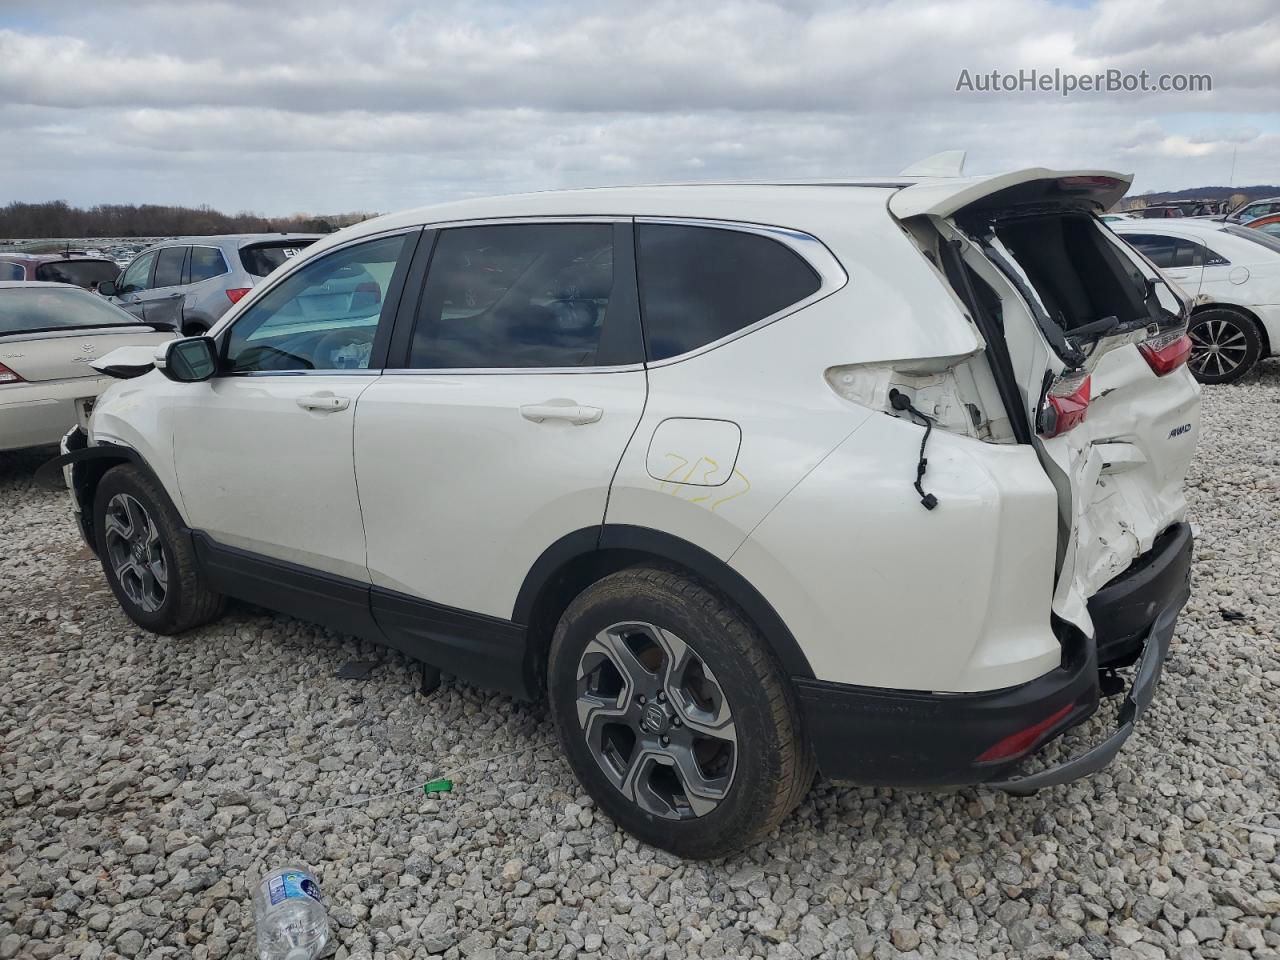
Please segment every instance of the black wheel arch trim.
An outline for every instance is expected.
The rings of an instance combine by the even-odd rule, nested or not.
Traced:
[[[94,526],[94,497],[101,478],[112,466],[126,463],[137,468],[151,480],[177,516],[183,517],[158,474],[136,450],[126,445],[107,441],[91,446],[83,446],[51,459],[38,467],[34,476],[37,482],[51,489],[63,489],[65,485],[61,471],[66,466],[72,467],[72,483],[69,491],[75,502],[78,521],[82,535],[90,549],[97,555],[98,548]],[[82,427],[78,428],[70,435],[88,443]],[[184,536],[191,536],[184,521],[181,528]]]
[[[607,523],[600,526],[580,529],[562,537],[547,548],[530,569],[518,593],[512,615],[513,622],[529,625],[534,622],[540,597],[572,563],[612,551],[634,554],[672,563],[684,568],[735,602],[760,630],[790,677],[814,678],[813,669],[794,636],[773,607],[748,580],[718,557],[688,541],[667,532],[636,525]]]

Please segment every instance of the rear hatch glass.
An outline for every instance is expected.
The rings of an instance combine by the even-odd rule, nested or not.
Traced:
[[[93,283],[116,280],[121,268],[112,261],[101,259],[68,259],[43,263],[38,266],[35,273],[35,279],[39,281],[68,283],[87,288]]]
[[[315,241],[311,239],[292,239],[286,240],[257,243],[241,248],[239,252],[242,265],[247,272],[256,277],[263,277],[299,253]]]

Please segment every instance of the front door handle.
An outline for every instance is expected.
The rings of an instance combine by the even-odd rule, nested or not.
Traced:
[[[337,396],[330,394],[314,394],[299,397],[296,401],[297,405],[303,409],[318,412],[335,412],[347,409],[350,404],[349,398]]]
[[[550,401],[542,404],[526,405],[520,407],[521,415],[526,419],[536,423],[551,420],[565,421],[577,425],[583,425],[597,422],[602,418],[603,410],[597,407],[579,405],[571,401]]]

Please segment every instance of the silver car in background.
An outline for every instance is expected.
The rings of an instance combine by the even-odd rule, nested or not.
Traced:
[[[205,332],[237,301],[271,271],[320,238],[321,234],[277,233],[174,238],[152,246],[133,259],[115,282],[100,285],[99,292],[139,319],[173,325],[185,335],[198,335]]]
[[[98,296],[74,285],[54,282],[18,281],[0,283],[0,451],[54,444],[76,423],[84,424],[96,398],[114,380],[91,367],[92,362],[123,346],[153,347],[174,337],[174,332],[162,325],[141,322]]]

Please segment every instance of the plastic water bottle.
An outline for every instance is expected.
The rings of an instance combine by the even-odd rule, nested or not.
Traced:
[[[265,875],[254,895],[254,906],[259,960],[313,960],[320,955],[328,940],[330,931],[328,917],[316,878],[303,868],[292,866],[273,870]]]

